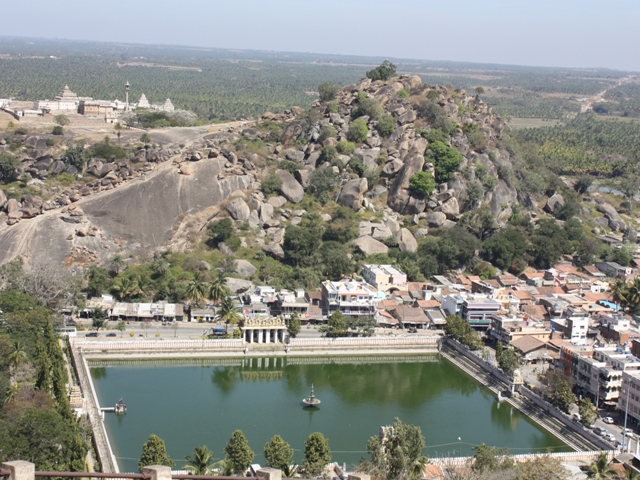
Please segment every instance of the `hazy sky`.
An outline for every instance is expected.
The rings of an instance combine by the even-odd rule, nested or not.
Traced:
[[[362,55],[544,66],[577,67],[602,67],[640,71],[640,27],[640,0],[302,0],[6,0],[2,7],[1,35],[49,37],[86,40],[185,45],[230,48]]]

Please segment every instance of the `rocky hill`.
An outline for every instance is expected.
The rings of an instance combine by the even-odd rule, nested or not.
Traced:
[[[444,87],[423,85],[418,76],[400,76],[387,81],[364,80],[335,92],[332,99],[316,102],[310,111],[295,109],[283,115],[265,114],[257,125],[206,136],[188,148],[177,145],[140,149],[125,160],[91,158],[85,167],[83,184],[9,200],[0,192],[0,245],[0,263],[20,255],[31,261],[47,260],[81,266],[104,261],[116,254],[150,253],[161,248],[188,249],[202,239],[202,229],[212,217],[230,216],[243,231],[242,242],[260,245],[267,254],[283,259],[284,226],[300,223],[306,209],[295,206],[311,194],[324,202],[332,200],[372,217],[360,223],[360,236],[353,243],[366,254],[387,251],[384,241],[394,236],[402,250],[416,251],[416,237],[427,236],[431,229],[453,228],[464,213],[486,207],[500,224],[510,217],[515,202],[536,206],[533,198],[518,198],[518,191],[510,185],[511,155],[500,144],[506,125],[476,96]],[[41,179],[64,172],[76,174],[64,154],[56,158],[49,152],[36,151],[22,162],[22,171]],[[436,180],[433,191],[419,191],[410,183],[419,171]],[[265,187],[265,180],[275,180],[275,192]]]

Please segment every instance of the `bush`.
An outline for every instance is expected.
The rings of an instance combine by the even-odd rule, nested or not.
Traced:
[[[349,128],[347,135],[347,138],[351,141],[358,143],[362,143],[366,140],[368,132],[367,123],[363,120],[355,120],[350,123]]]
[[[324,147],[318,160],[322,163],[327,162],[332,163],[338,159],[338,153],[335,147],[331,146],[326,146],[328,147]]]
[[[6,182],[10,182],[16,180],[17,176],[17,170],[20,165],[20,161],[9,153],[0,151],[0,180]]]
[[[398,97],[404,99],[409,97],[409,91],[404,88],[398,92]]]
[[[98,158],[108,159],[112,157],[119,159],[125,158],[127,155],[124,149],[116,145],[111,144],[105,140],[105,141],[96,144],[91,148],[92,156]]]
[[[488,172],[488,167],[482,163],[478,163],[480,162],[474,164],[476,178],[482,182],[485,178]]]
[[[58,125],[53,127],[52,132],[53,135],[62,135],[64,134],[64,130],[62,126],[61,126]]]
[[[482,186],[478,181],[474,181],[469,183],[467,189],[467,199],[470,203],[474,204],[480,200],[483,196],[484,190]]]
[[[47,138],[45,144],[46,142],[46,146],[51,147],[55,145],[55,140],[51,138]]]
[[[581,175],[576,181],[574,188],[578,193],[582,194],[586,193],[593,182],[593,178],[589,175]]]
[[[436,183],[431,173],[427,172],[418,172],[410,177],[410,190],[412,195],[419,198],[425,198],[431,195],[431,194],[436,187]]]
[[[352,111],[352,118],[357,118],[363,116],[368,116],[372,120],[376,119],[384,112],[378,100],[374,98],[365,97],[367,96],[362,91],[358,95],[358,107]]]
[[[381,65],[372,70],[366,72],[366,77],[374,81],[379,80],[387,80],[391,78],[396,75],[396,66],[386,59]]]
[[[493,190],[497,185],[498,184],[498,180],[496,177],[492,176],[486,176],[482,182],[485,188],[489,191]]]
[[[70,124],[70,120],[69,119],[66,115],[62,114],[57,114],[59,115],[55,115],[54,120],[57,125],[61,126],[65,126]]]
[[[431,89],[427,94],[427,99],[430,100],[434,101],[438,99],[439,97],[439,93],[435,90]]]
[[[355,149],[355,145],[353,143],[346,140],[341,140],[337,142],[336,149],[338,153],[346,155],[351,155]]]
[[[282,187],[282,179],[278,175],[274,174],[269,174],[262,180],[261,185],[262,190],[265,195],[270,195],[278,193]]]
[[[326,139],[334,137],[336,137],[337,133],[337,131],[333,126],[329,125],[326,125],[321,128],[320,134],[318,139],[318,143],[323,143]]]
[[[449,140],[449,134],[439,128],[433,128],[429,130],[424,130],[420,132],[423,137],[427,139],[430,144],[436,141],[439,141],[446,144]]]
[[[309,184],[311,189],[316,195],[321,202],[326,203],[329,199],[331,191],[337,187],[339,183],[338,175],[334,172],[332,168],[321,168],[313,171],[311,175]]]
[[[318,88],[320,100],[323,102],[327,102],[333,100],[340,89],[339,85],[332,83],[326,82],[321,84]]]
[[[462,155],[455,149],[446,145],[443,142],[437,141],[430,145],[425,156],[433,160],[435,171],[435,178],[438,183],[442,183],[446,182],[452,178],[454,173],[459,167],[462,161]]]
[[[384,114],[379,118],[377,123],[375,127],[378,132],[380,136],[385,138],[390,136],[394,132],[395,128],[395,120],[392,116],[388,114]]]
[[[224,218],[213,224],[208,230],[208,234],[210,238],[211,243],[216,246],[221,242],[227,242],[234,234],[233,221],[229,218]]]
[[[349,166],[353,171],[355,173],[360,177],[363,177],[364,173],[365,173],[366,169],[365,165],[357,158],[356,157],[352,157],[348,164]]]

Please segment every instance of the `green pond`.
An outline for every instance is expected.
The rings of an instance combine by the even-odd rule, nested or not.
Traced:
[[[183,458],[199,445],[206,445],[221,459],[225,445],[235,428],[243,431],[256,455],[254,462],[264,465],[263,446],[273,435],[279,434],[295,449],[295,462],[302,462],[305,438],[318,430],[328,437],[334,460],[352,466],[365,456],[368,437],[379,434],[380,426],[391,424],[396,416],[406,423],[420,425],[427,442],[426,452],[429,456],[468,455],[473,453],[472,447],[480,443],[509,448],[512,453],[555,451],[571,451],[567,446],[509,405],[496,402],[494,394],[439,355],[420,356],[323,358],[252,358],[191,360],[182,362],[170,361],[92,363],[91,372],[101,407],[112,407],[121,396],[129,409],[125,416],[105,413],[106,428],[121,471],[136,471],[143,444],[153,432],[165,441],[168,452],[180,467],[184,465]],[[312,384],[321,403],[319,408],[303,408],[302,399],[308,395]]]

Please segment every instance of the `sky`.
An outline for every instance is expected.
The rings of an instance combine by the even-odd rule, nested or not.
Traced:
[[[621,70],[640,71],[640,55],[637,50],[640,43],[640,0],[302,0],[23,0],[3,2],[1,35],[99,41],[338,54],[399,58],[563,67],[603,67]]]

